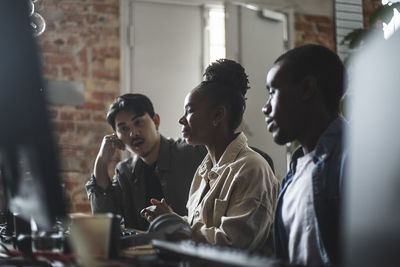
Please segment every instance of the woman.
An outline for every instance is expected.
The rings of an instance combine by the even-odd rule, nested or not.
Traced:
[[[202,82],[187,95],[184,106],[185,113],[178,122],[182,125],[183,136],[190,145],[206,145],[208,153],[197,171],[192,182],[187,205],[188,211],[188,216],[183,218],[192,226],[194,240],[216,245],[225,245],[255,251],[265,248],[271,226],[278,184],[277,180],[268,164],[260,155],[249,148],[244,134],[234,132],[241,122],[245,108],[245,95],[248,88],[248,79],[242,66],[234,61],[224,59],[212,64],[207,68],[205,75],[206,80]],[[152,199],[153,206],[147,208],[142,211],[142,216],[151,221],[160,214],[167,213],[173,213],[173,209],[163,200]]]

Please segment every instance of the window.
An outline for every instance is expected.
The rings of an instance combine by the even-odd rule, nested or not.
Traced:
[[[223,5],[211,5],[206,8],[207,15],[206,32],[206,40],[208,40],[208,44],[206,48],[206,58],[205,66],[218,59],[224,58],[226,57],[225,34],[225,11]]]

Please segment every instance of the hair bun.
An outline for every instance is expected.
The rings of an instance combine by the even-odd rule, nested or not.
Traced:
[[[248,86],[249,82],[248,80],[248,76],[245,72],[245,69],[238,63],[232,60],[228,59],[220,59],[215,62],[209,65],[205,71],[203,75],[205,77],[205,81],[210,82],[215,82],[227,85],[238,91],[241,95],[245,96],[246,92],[250,87]]]

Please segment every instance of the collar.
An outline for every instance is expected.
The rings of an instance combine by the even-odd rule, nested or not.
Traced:
[[[169,170],[171,167],[170,147],[169,144],[168,139],[163,136],[160,133],[160,144],[159,155],[157,159],[156,167],[155,168],[159,170]],[[134,154],[132,158],[133,159],[131,163],[131,172],[134,173],[138,173],[142,171],[145,165],[143,161],[138,155]]]
[[[208,176],[209,179],[213,179],[215,175],[210,173],[216,173],[218,176],[221,175],[227,164],[234,162],[238,156],[241,150],[247,146],[247,139],[245,135],[241,132],[227,147],[219,160],[215,166],[212,166],[212,162],[210,154],[208,153],[205,158],[199,169],[199,174],[204,177],[205,172],[210,172]]]
[[[160,147],[159,154],[156,167],[157,168],[160,170],[167,170],[171,169],[171,149],[170,144],[167,138],[166,138],[160,134]]]
[[[320,137],[314,150],[314,162],[325,159],[337,144],[337,140],[342,137],[344,127],[348,124],[347,123],[343,117],[339,116],[338,118],[333,121]]]
[[[343,128],[348,124],[342,116],[340,116],[333,121],[323,133],[320,137],[313,152],[313,160],[315,163],[322,160],[326,159],[330,153],[337,144],[338,136],[341,136],[343,133]],[[303,147],[298,147],[300,148],[296,149],[292,156],[292,159],[290,165],[290,170],[294,172],[296,168],[297,163],[297,159],[304,156]]]

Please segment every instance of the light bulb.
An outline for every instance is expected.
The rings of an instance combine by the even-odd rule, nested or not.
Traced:
[[[28,1],[28,4],[29,8],[28,6],[29,10],[29,16],[32,16],[34,12],[35,8],[34,7],[34,3],[32,1]]]
[[[39,14],[35,12],[34,12],[31,17],[31,25],[33,29],[33,33],[35,37],[39,36],[40,35],[45,31],[46,25],[44,18]]]

